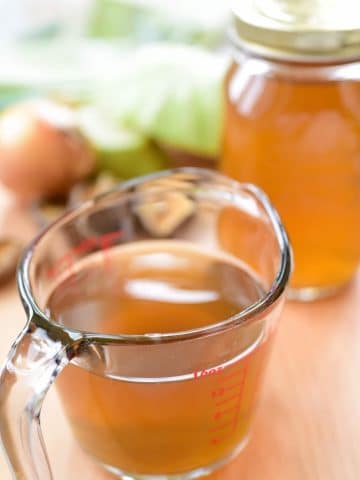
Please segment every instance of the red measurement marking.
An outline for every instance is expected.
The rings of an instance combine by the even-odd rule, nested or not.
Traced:
[[[123,235],[123,231],[118,231],[114,232],[111,232],[99,237],[99,242],[100,248],[103,252],[103,258],[104,266],[110,265],[111,263],[110,247],[113,246],[116,241],[121,239]]]
[[[232,404],[229,408],[224,409],[220,409],[215,412],[213,417],[216,422],[223,419],[224,416],[228,416],[230,421],[216,425],[210,429],[210,432],[221,431],[219,432],[224,432],[221,436],[211,437],[211,442],[213,445],[217,445],[222,441],[226,440],[229,436],[235,432],[239,421],[241,405],[243,400],[243,396],[245,389],[246,379],[248,375],[249,362],[253,359],[251,354],[244,359],[243,368],[233,373],[226,376],[227,380],[232,379],[232,382],[236,377],[240,377],[239,382],[228,385],[223,385],[212,392],[212,397],[216,401],[215,405],[216,409],[222,406]],[[225,393],[237,391],[237,393],[229,396]]]
[[[73,248],[71,251],[72,254],[80,255],[85,253],[89,251],[93,248],[97,246],[97,239],[94,237],[89,237]]]
[[[233,431],[235,431],[237,427],[239,421],[240,413],[240,409],[245,389],[246,378],[247,376],[249,365],[249,356],[245,361],[244,367],[243,374],[240,387],[240,393],[235,416],[233,423]]]
[[[221,442],[220,441],[218,438],[212,438],[211,441],[212,445],[216,446],[217,445]]]
[[[221,387],[217,389],[212,391],[211,394],[212,392],[212,397],[215,398],[221,396],[225,393],[225,389],[222,387]]]
[[[214,420],[219,420],[223,417],[232,413],[236,407],[233,407],[220,411],[215,412],[214,417],[213,415]]]
[[[239,382],[232,385],[226,386],[224,387],[226,391],[230,391],[234,389],[239,388],[239,383]]]
[[[236,394],[230,397],[228,397],[223,400],[216,403],[216,407],[223,406],[221,405],[228,404],[230,402],[239,398],[239,393]]]
[[[110,248],[114,243],[115,240],[117,240],[121,239],[123,235],[123,231],[114,231],[116,232],[111,232],[98,237],[98,242],[102,250],[106,250]]]
[[[195,379],[196,379],[211,375],[215,375],[220,373],[223,371],[224,367],[218,367],[216,368],[210,369],[206,369],[199,371],[195,371],[193,374]]]
[[[98,237],[88,237],[71,249],[64,255],[54,262],[54,265],[48,269],[47,274],[48,278],[53,278],[65,271],[72,268],[76,261],[78,256],[85,254],[96,248],[102,251],[104,255],[104,262],[108,259],[106,253],[115,242],[123,237],[123,231],[116,231],[114,232],[110,232]]]
[[[232,426],[233,425],[233,421],[230,421],[226,423],[221,425],[217,425],[211,428],[210,431],[213,432],[226,429]]]
[[[66,254],[58,260],[56,262],[52,267],[48,269],[47,274],[48,278],[53,278],[57,276],[57,274],[68,269],[72,266],[73,262],[72,256],[71,252],[69,252]]]
[[[223,435],[219,437],[215,437],[211,438],[211,444],[215,446],[221,444],[219,443],[223,443],[226,440],[232,435],[230,434],[226,435]]]

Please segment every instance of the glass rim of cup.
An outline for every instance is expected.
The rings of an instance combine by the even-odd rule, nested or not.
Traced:
[[[249,183],[240,183],[218,172],[209,169],[192,167],[183,167],[168,170],[164,170],[119,183],[116,187],[111,190],[70,209],[49,225],[38,233],[25,250],[19,263],[17,274],[17,280],[19,292],[24,305],[31,313],[31,317],[36,325],[49,331],[54,329],[63,332],[73,340],[87,340],[92,343],[107,344],[118,343],[132,345],[168,343],[199,338],[211,334],[219,333],[241,325],[245,326],[271,307],[282,295],[285,290],[292,271],[293,262],[291,249],[287,234],[278,214],[266,194],[258,187]],[[44,238],[50,233],[74,219],[90,211],[97,205],[111,201],[115,194],[119,197],[132,193],[133,189],[145,182],[155,179],[168,177],[175,174],[197,175],[201,179],[216,181],[225,193],[224,187],[231,188],[232,193],[246,191],[259,201],[270,221],[278,243],[280,255],[279,267],[271,285],[258,300],[239,312],[219,322],[209,325],[192,329],[168,333],[124,334],[103,334],[84,330],[79,330],[62,325],[50,318],[38,304],[32,289],[30,279],[30,268],[34,254]]]

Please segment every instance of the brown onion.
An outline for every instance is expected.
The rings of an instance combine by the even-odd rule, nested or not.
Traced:
[[[94,169],[95,161],[93,152],[86,140],[77,129],[73,112],[69,107],[50,100],[33,100],[18,104],[5,111],[0,120],[0,181],[22,198],[36,198],[64,194],[78,181],[86,177]]]

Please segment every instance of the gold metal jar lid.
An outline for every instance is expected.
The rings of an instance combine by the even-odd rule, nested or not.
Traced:
[[[340,61],[360,58],[360,0],[232,0],[232,7],[234,18],[234,41],[244,48],[260,55],[279,59],[317,62],[326,61]]]

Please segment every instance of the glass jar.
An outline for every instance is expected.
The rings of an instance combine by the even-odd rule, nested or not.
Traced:
[[[360,255],[360,19],[356,17],[355,3],[349,0],[336,1],[332,0],[297,0],[296,4],[290,0],[242,0],[234,10],[232,37],[234,48],[234,60],[226,78],[226,101],[225,128],[220,169],[240,181],[256,183],[267,192],[280,213],[291,238],[295,260],[295,268],[292,281],[292,297],[303,300],[311,300],[334,293],[353,277],[358,267]],[[354,5],[354,10],[345,8]]]

